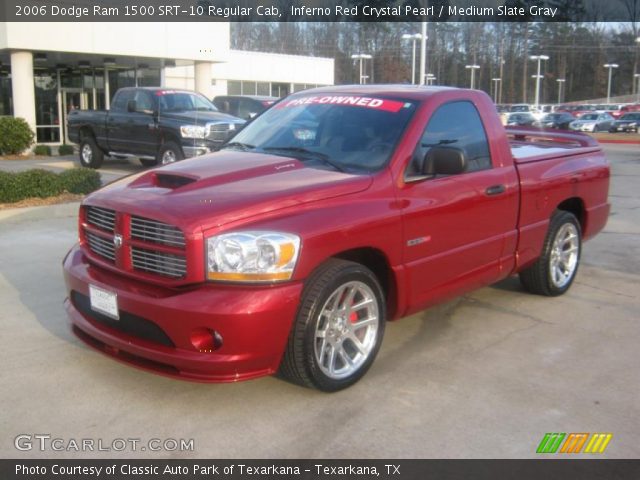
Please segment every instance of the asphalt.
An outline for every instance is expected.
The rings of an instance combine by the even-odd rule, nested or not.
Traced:
[[[585,245],[583,259],[575,284],[566,295],[552,299],[526,294],[513,278],[388,325],[381,352],[366,378],[348,390],[326,395],[269,377],[237,384],[197,384],[165,378],[120,364],[86,347],[70,332],[62,303],[65,293],[61,268],[62,258],[76,239],[77,204],[0,211],[0,361],[3,369],[0,378],[0,458],[167,458],[532,458],[545,432],[604,432],[614,434],[603,458],[638,458],[640,454],[640,337],[638,285],[640,281],[640,148],[630,145],[605,147],[612,164],[611,218],[604,232]],[[48,434],[68,445],[71,440],[93,439],[112,446],[114,439],[194,439],[192,452],[113,451],[109,452],[40,451],[35,441],[31,450],[18,451],[13,444],[18,435]],[[140,168],[128,163],[113,168],[126,172]]]

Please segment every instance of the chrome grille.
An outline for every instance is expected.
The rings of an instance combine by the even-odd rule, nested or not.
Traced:
[[[164,245],[183,248],[185,247],[185,240],[184,235],[180,229],[171,225],[141,217],[131,216],[131,237],[137,240]]]
[[[134,269],[165,276],[172,278],[180,278],[186,276],[186,258],[181,256],[172,254],[145,249],[137,247],[132,247],[131,253],[132,262]]]
[[[115,226],[115,217],[116,215],[114,210],[91,206],[87,206],[86,209],[86,216],[87,222],[96,227],[109,232],[114,232]]]
[[[113,242],[87,231],[86,236],[90,250],[97,255],[112,261],[115,261],[115,246]]]
[[[221,143],[227,140],[231,131],[235,130],[235,124],[231,130],[232,124],[226,123],[217,123],[215,124],[208,124],[207,137],[210,140],[217,143]]]

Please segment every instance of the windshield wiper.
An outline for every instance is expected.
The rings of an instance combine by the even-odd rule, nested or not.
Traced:
[[[296,153],[309,156],[322,162],[332,167],[336,170],[342,172],[346,172],[345,168],[330,159],[329,156],[323,153],[314,151],[301,147],[285,146],[280,147],[266,147],[262,149],[265,151],[274,151],[289,152]]]
[[[237,148],[243,151],[254,150],[256,146],[240,142],[231,142],[229,143],[224,145],[221,149],[233,148]]]

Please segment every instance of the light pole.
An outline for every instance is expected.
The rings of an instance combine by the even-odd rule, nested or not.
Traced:
[[[416,55],[416,41],[422,39],[422,35],[418,33],[414,34],[403,34],[402,37],[403,40],[412,40],[412,76],[411,83],[415,85],[415,77]]]
[[[540,79],[543,78],[540,71],[541,69],[541,61],[545,61],[549,60],[549,56],[545,55],[536,55],[528,57],[530,60],[537,61],[537,75],[535,76],[536,80],[535,101],[535,107],[537,108],[539,104],[540,84]]]
[[[612,71],[614,68],[618,68],[620,66],[617,64],[604,64],[603,67],[608,69],[609,70],[608,75],[608,79],[607,100],[607,104],[610,104],[611,91],[612,75]]]
[[[471,70],[470,87],[472,89],[474,89],[474,82],[475,74],[475,70],[480,69],[480,67],[481,66],[473,64],[475,65],[465,65],[465,68]]]
[[[635,73],[633,78],[638,80],[638,85],[636,91],[637,96],[636,101],[636,103],[640,103],[640,75],[639,73]]]
[[[497,105],[498,101],[498,86],[502,79],[498,77],[499,78],[492,78],[492,82],[494,82],[494,101]]]
[[[558,99],[557,103],[560,104],[562,100],[561,91],[562,93],[562,87],[566,79],[556,79],[556,80],[558,83]]]
[[[367,59],[371,59],[373,57],[369,54],[358,53],[360,54],[355,54],[351,55],[351,58],[355,60],[359,60],[359,83],[361,84],[366,83],[366,79],[363,75],[363,61]]]
[[[426,77],[426,84],[429,85],[433,85],[433,83],[436,79],[436,76],[431,73],[427,73],[425,77]]]

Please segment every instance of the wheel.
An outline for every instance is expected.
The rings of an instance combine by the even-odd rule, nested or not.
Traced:
[[[382,289],[375,275],[363,265],[345,260],[331,259],[322,266],[309,278],[303,292],[301,301],[280,368],[280,375],[295,383],[328,392],[341,390],[357,382],[367,371],[377,355],[384,333],[386,314],[386,306]]]
[[[104,154],[96,144],[94,138],[90,136],[87,136],[82,139],[80,144],[79,153],[80,164],[84,167],[96,169],[100,168],[104,159]]]
[[[158,164],[158,160],[156,159],[149,159],[139,158],[140,163],[145,167],[152,167],[157,165]]]
[[[548,296],[555,296],[563,294],[569,289],[575,278],[579,264],[581,252],[581,229],[579,223],[574,215],[565,211],[556,211],[552,217],[543,247],[542,255],[532,266],[522,271],[519,275],[522,285],[529,291],[533,293]]]
[[[156,159],[156,164],[164,165],[168,164],[173,163],[184,158],[181,150],[179,146],[173,142],[167,142],[160,146]]]

